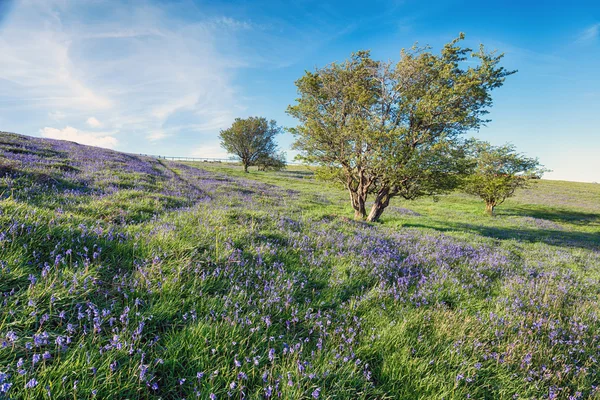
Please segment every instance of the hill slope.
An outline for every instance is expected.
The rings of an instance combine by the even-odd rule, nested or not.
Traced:
[[[19,398],[257,398],[404,399],[427,398],[582,398],[594,395],[600,376],[595,364],[600,343],[598,309],[600,255],[596,247],[598,212],[537,205],[523,197],[507,205],[504,215],[494,221],[482,220],[474,200],[457,194],[435,203],[425,200],[390,210],[381,226],[347,220],[344,193],[315,182],[300,171],[244,175],[231,166],[179,164],[63,142],[0,133],[0,291],[3,295],[0,311],[0,397]]]

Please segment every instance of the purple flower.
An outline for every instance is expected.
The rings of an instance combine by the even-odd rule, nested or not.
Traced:
[[[318,399],[320,395],[321,390],[322,389],[318,388],[316,389],[312,392],[312,396],[314,399]]]
[[[10,342],[14,342],[18,340],[18,337],[15,332],[11,331],[9,331],[6,335],[7,340]]]
[[[270,398],[272,395],[272,388],[270,385],[268,386],[264,389],[265,391],[265,396],[266,398]]]
[[[36,379],[33,378],[27,382],[25,386],[25,388],[33,388],[37,386],[38,382]]]
[[[7,393],[10,389],[12,385],[12,383],[5,382],[0,384],[0,393]]]
[[[143,364],[139,366],[140,372],[140,373],[139,377],[141,381],[145,380],[145,377],[148,370],[148,366]]]

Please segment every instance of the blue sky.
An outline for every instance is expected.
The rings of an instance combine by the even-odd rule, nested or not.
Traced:
[[[497,2],[467,1],[295,1],[260,1],[212,2],[200,1],[24,0],[20,1],[0,0],[0,130],[64,139],[136,153],[214,157],[226,156],[219,146],[218,133],[236,118],[257,115],[277,120],[282,127],[296,124],[284,111],[296,96],[294,82],[308,69],[345,59],[353,51],[370,48],[375,58],[397,60],[400,50],[416,42],[433,46],[435,50],[464,31],[467,36],[465,44],[474,47],[480,43],[506,53],[504,66],[520,71],[507,79],[505,86],[495,92],[490,124],[472,135],[496,144],[511,142],[527,155],[536,156],[552,171],[546,178],[600,182],[600,1],[503,1],[501,8]],[[287,150],[294,139],[286,133],[279,138],[280,148]]]

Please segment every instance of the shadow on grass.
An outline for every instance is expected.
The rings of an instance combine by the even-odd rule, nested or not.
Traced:
[[[282,170],[276,172],[276,175],[282,177],[288,177],[300,179],[310,179],[314,178],[314,172],[312,171],[290,170]]]
[[[600,214],[596,213],[546,208],[543,209],[535,207],[521,206],[512,206],[512,207],[505,209],[500,212],[500,215],[526,217],[530,217],[547,220],[555,222],[560,222],[579,225],[600,225]]]
[[[456,223],[448,224],[444,227],[417,223],[406,223],[404,227],[423,228],[433,229],[443,232],[448,232],[455,231],[476,233],[480,235],[496,239],[505,240],[516,240],[524,242],[537,243],[539,242],[557,246],[576,247],[592,250],[600,251],[600,232],[574,232],[545,229],[530,229],[508,228],[493,227],[469,224],[465,223]]]

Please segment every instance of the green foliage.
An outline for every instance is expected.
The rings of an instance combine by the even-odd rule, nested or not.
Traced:
[[[478,52],[458,46],[458,42],[464,38],[462,34],[459,38],[445,45],[440,55],[431,54],[429,47],[403,50],[400,61],[396,64],[372,60],[368,51],[357,52],[342,64],[334,63],[307,73],[296,82],[299,95],[295,105],[288,107],[288,113],[299,120],[300,125],[289,130],[296,136],[295,148],[301,151],[300,159],[334,170],[341,169],[343,186],[349,191],[356,218],[361,219],[366,217],[365,203],[369,194],[375,194],[375,202],[367,220],[377,220],[392,198],[398,196],[408,199],[445,192],[458,184],[457,174],[464,173],[464,164],[461,160],[460,135],[485,123],[484,117],[492,103],[491,91],[503,84],[505,77],[513,73],[499,66],[502,55],[486,52],[482,45]],[[478,61],[476,66],[462,67],[470,56]]]
[[[259,160],[262,160],[264,166],[264,160],[275,160],[282,161],[276,153],[277,146],[273,138],[282,131],[276,124],[274,120],[269,121],[262,117],[250,117],[246,119],[236,118],[231,127],[220,132],[221,146],[230,153],[235,155],[240,158],[246,172],[248,172],[248,167],[258,165]]]
[[[270,170],[275,171],[279,171],[285,169],[286,165],[286,153],[282,152],[278,154],[265,154],[259,157],[256,163],[259,171],[266,171]]]
[[[344,174],[341,168],[337,168],[328,166],[317,166],[314,173],[316,179],[324,181],[338,181],[344,184]]]
[[[546,170],[539,163],[538,158],[530,158],[516,152],[515,146],[511,144],[506,144],[502,146],[492,146],[489,142],[473,141],[470,143],[471,149],[471,158],[473,162],[473,173],[464,179],[464,191],[469,194],[477,196],[485,201],[488,214],[493,215],[494,207],[501,204],[508,198],[514,195],[516,189],[526,187],[532,179],[539,179]]]

